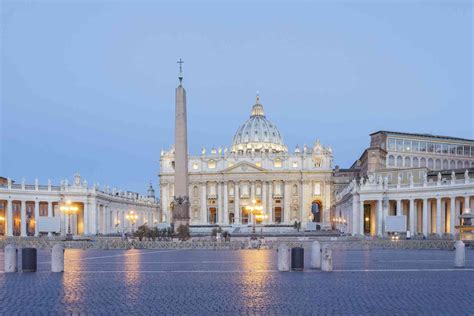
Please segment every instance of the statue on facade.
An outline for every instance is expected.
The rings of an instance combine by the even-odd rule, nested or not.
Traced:
[[[201,152],[202,155],[205,155],[206,153],[206,148],[204,147],[202,147]]]
[[[397,176],[397,185],[400,185],[402,180],[400,172]]]
[[[464,175],[465,180],[469,180],[469,173],[468,169],[466,169]]]
[[[441,182],[442,178],[442,176],[440,172],[438,172],[437,179],[438,182]]]
[[[456,178],[455,174],[454,169],[451,174],[451,179],[453,182],[457,179]]]

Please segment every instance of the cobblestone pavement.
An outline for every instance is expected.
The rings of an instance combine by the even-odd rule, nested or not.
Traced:
[[[66,250],[66,268],[64,273],[50,273],[50,251],[38,251],[38,273],[0,273],[0,314],[24,313],[29,314],[189,314],[198,315],[221,314],[365,314],[381,315],[404,314],[473,315],[474,297],[474,251],[466,250],[466,269],[453,269],[454,252],[443,250],[405,250],[333,251],[335,272],[327,273],[309,269],[309,251],[305,255],[306,259],[304,272],[277,273],[277,252],[268,250],[213,251],[203,250]],[[3,252],[0,252],[0,270],[3,271]]]

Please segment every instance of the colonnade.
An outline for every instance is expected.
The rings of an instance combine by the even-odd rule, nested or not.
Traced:
[[[440,236],[444,234],[456,234],[455,226],[460,224],[459,216],[465,212],[469,212],[471,208],[473,195],[435,196],[430,196],[415,198],[411,197],[405,198],[383,198],[382,195],[376,199],[370,198],[364,199],[364,195],[353,198],[352,218],[348,220],[350,227],[350,231],[354,234],[365,235],[363,234],[382,236],[386,234],[386,217],[395,215],[399,216],[406,215],[406,228],[413,234],[421,234],[427,237],[433,234]]]

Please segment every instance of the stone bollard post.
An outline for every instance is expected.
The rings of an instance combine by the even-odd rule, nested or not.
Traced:
[[[278,271],[286,272],[290,270],[290,258],[289,249],[287,245],[285,244],[281,244],[278,248]]]
[[[318,241],[314,241],[312,244],[311,251],[311,259],[310,264],[311,268],[318,269],[322,268],[321,267],[321,246],[319,242]]]
[[[325,245],[322,250],[321,265],[321,270],[324,271],[329,272],[333,270],[332,250],[331,249],[329,245]]]
[[[6,273],[17,272],[17,250],[15,246],[11,245],[6,245],[4,251],[4,269]]]
[[[454,246],[455,248],[455,254],[454,263],[454,267],[458,268],[462,268],[465,267],[465,245],[461,240],[457,240],[459,241],[456,241]]]
[[[61,244],[57,244],[52,247],[51,267],[51,272],[64,272],[64,246]]]

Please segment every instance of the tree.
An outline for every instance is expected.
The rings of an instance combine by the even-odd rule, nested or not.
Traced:
[[[184,241],[190,238],[190,236],[189,225],[180,225],[177,230],[176,236],[182,241]]]
[[[134,236],[139,238],[139,241],[142,241],[143,237],[146,237],[148,233],[149,229],[147,225],[145,224],[140,226],[139,226],[136,231],[135,230]]]

